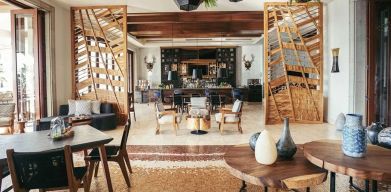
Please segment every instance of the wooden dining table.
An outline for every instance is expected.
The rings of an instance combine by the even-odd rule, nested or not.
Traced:
[[[0,135],[0,171],[5,166],[7,162],[6,149],[13,149],[17,152],[38,152],[62,149],[67,145],[71,146],[72,151],[75,152],[82,151],[87,149],[98,148],[100,152],[100,156],[102,163],[107,183],[108,191],[112,192],[113,190],[107,159],[106,151],[104,145],[107,144],[113,140],[113,138],[102,132],[88,125],[83,125],[79,126],[76,126],[71,129],[75,132],[73,137],[66,138],[59,140],[55,140],[51,139],[49,135],[50,131],[40,131],[34,132],[15,135]]]

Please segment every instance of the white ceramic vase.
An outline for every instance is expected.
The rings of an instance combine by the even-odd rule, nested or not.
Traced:
[[[255,148],[255,157],[257,162],[261,164],[268,165],[270,165],[274,163],[277,159],[277,151],[276,144],[270,133],[266,130],[265,130],[263,131],[262,131],[257,140]]]

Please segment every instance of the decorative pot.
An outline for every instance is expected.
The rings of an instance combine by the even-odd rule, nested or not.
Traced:
[[[261,133],[262,132],[258,132],[254,134],[250,137],[249,142],[250,147],[254,152],[255,150],[256,143],[258,138]]]
[[[366,130],[364,126],[362,124],[362,115],[354,114],[347,114],[346,117],[346,122],[343,130],[343,134],[342,149],[344,154],[351,157],[364,157],[367,149],[366,134]]]
[[[384,128],[383,124],[379,122],[375,122],[371,124],[367,129],[367,135],[368,139],[371,143],[372,144],[377,145],[378,143],[378,135]]]
[[[290,118],[286,117],[284,119],[284,128],[283,130],[280,138],[276,145],[278,154],[278,156],[284,158],[284,159],[288,159],[292,158],[295,154],[297,150],[297,148],[291,136],[289,126],[289,119]]]
[[[380,146],[390,149],[391,149],[391,127],[387,127],[389,128],[386,128],[380,131],[379,136],[378,134],[378,138],[379,146]]]
[[[346,121],[345,115],[342,113],[340,113],[337,117],[336,122],[335,120],[335,124],[336,130],[341,131],[342,131]]]
[[[262,131],[257,140],[255,148],[255,158],[258,163],[266,165],[270,165],[274,163],[277,159],[277,150],[275,142],[270,133],[266,130]]]

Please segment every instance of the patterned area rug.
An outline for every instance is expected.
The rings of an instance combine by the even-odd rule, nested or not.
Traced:
[[[133,173],[131,176],[131,188],[127,188],[126,184],[118,165],[114,163],[109,163],[113,185],[116,192],[123,192],[127,191],[138,192],[238,192],[243,182],[230,174],[225,168],[225,163],[223,159],[224,151],[230,146],[128,146],[128,151],[133,169]],[[107,191],[103,172],[100,168],[98,178],[93,178],[91,191],[98,192],[103,192]],[[349,192],[354,190],[349,189],[348,181],[349,177],[337,174],[336,185],[337,192]],[[311,191],[318,192],[325,192],[329,191],[329,179],[321,185],[311,188]],[[259,192],[263,191],[262,187],[248,184],[247,192]],[[391,184],[379,183],[379,191],[391,191]],[[76,164],[82,162],[82,156],[75,155]],[[363,181],[355,180],[355,183],[363,187]],[[303,188],[298,191],[305,191]]]

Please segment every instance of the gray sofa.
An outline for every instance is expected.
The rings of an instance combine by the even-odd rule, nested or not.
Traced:
[[[95,128],[101,130],[108,130],[115,129],[117,126],[117,117],[113,110],[113,108],[112,104],[106,103],[102,103],[100,109],[101,114],[93,114],[91,115],[92,119],[92,123],[90,125]],[[58,116],[51,116],[53,117],[49,117],[41,118],[41,119],[37,121],[37,126],[35,127],[35,131],[49,130],[50,128],[50,121]],[[69,107],[68,105],[60,105],[59,114],[59,116],[65,118],[65,122],[68,122],[68,118],[74,115],[68,115]]]

